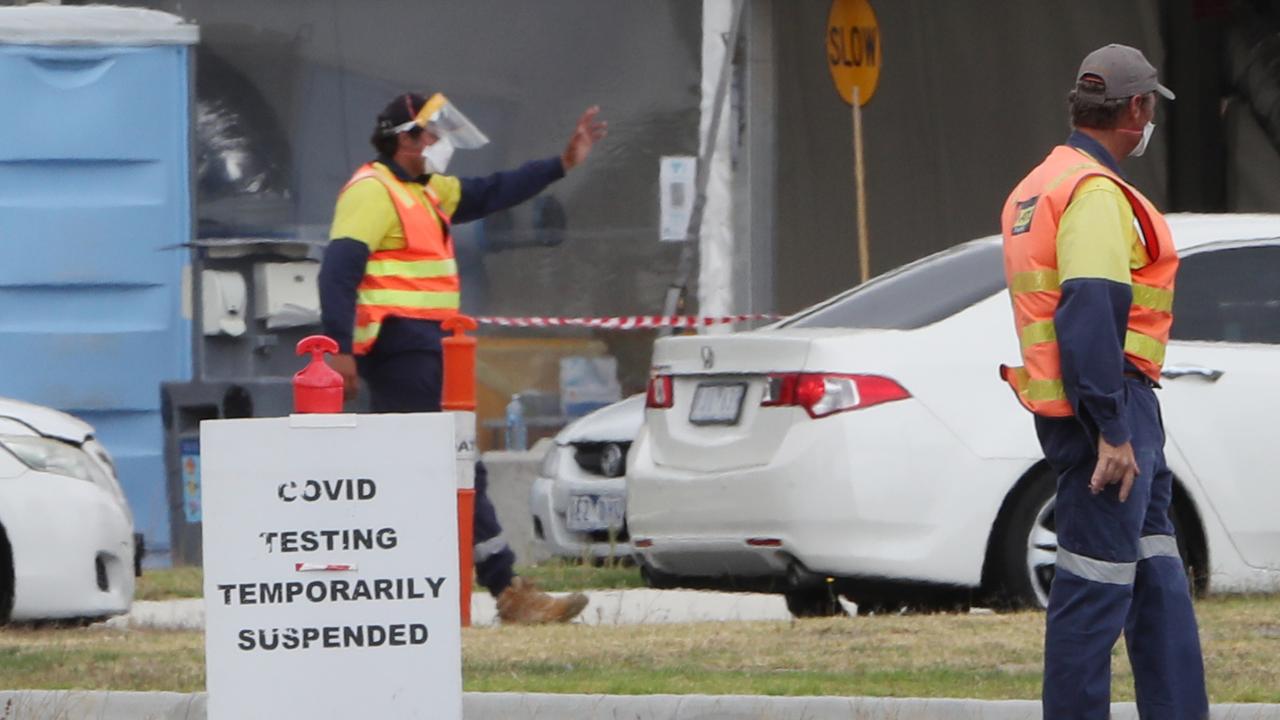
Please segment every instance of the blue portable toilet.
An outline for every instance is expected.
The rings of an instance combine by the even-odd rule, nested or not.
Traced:
[[[139,8],[40,6],[0,7],[0,282],[0,394],[56,408],[90,421],[115,459],[119,477],[147,545],[150,565],[166,565],[170,539],[159,383],[191,378],[191,323],[185,282],[193,224],[191,170],[192,45],[198,41],[198,27],[170,14]]]

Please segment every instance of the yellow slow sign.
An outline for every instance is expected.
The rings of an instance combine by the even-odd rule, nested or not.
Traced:
[[[878,24],[869,0],[833,0],[829,14],[825,41],[827,61],[835,87],[846,103],[853,103],[853,87],[858,87],[860,104],[866,104],[876,91],[881,63],[881,46]]]

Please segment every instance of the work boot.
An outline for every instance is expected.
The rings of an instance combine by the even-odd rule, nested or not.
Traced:
[[[557,598],[539,590],[534,582],[517,576],[508,587],[497,597],[497,609],[499,617],[504,624],[536,624],[556,622],[568,622],[582,612],[588,602],[588,598],[579,592]]]

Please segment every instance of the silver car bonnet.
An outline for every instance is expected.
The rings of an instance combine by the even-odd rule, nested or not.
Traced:
[[[575,421],[564,428],[556,437],[556,444],[563,445],[582,442],[632,442],[638,434],[644,418],[645,394],[637,394],[618,402],[595,411]]]

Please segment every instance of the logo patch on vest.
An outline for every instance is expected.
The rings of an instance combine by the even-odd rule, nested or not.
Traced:
[[[1038,202],[1038,195],[1016,204],[1016,217],[1011,232],[1012,236],[1028,232],[1031,226],[1035,209]]]

